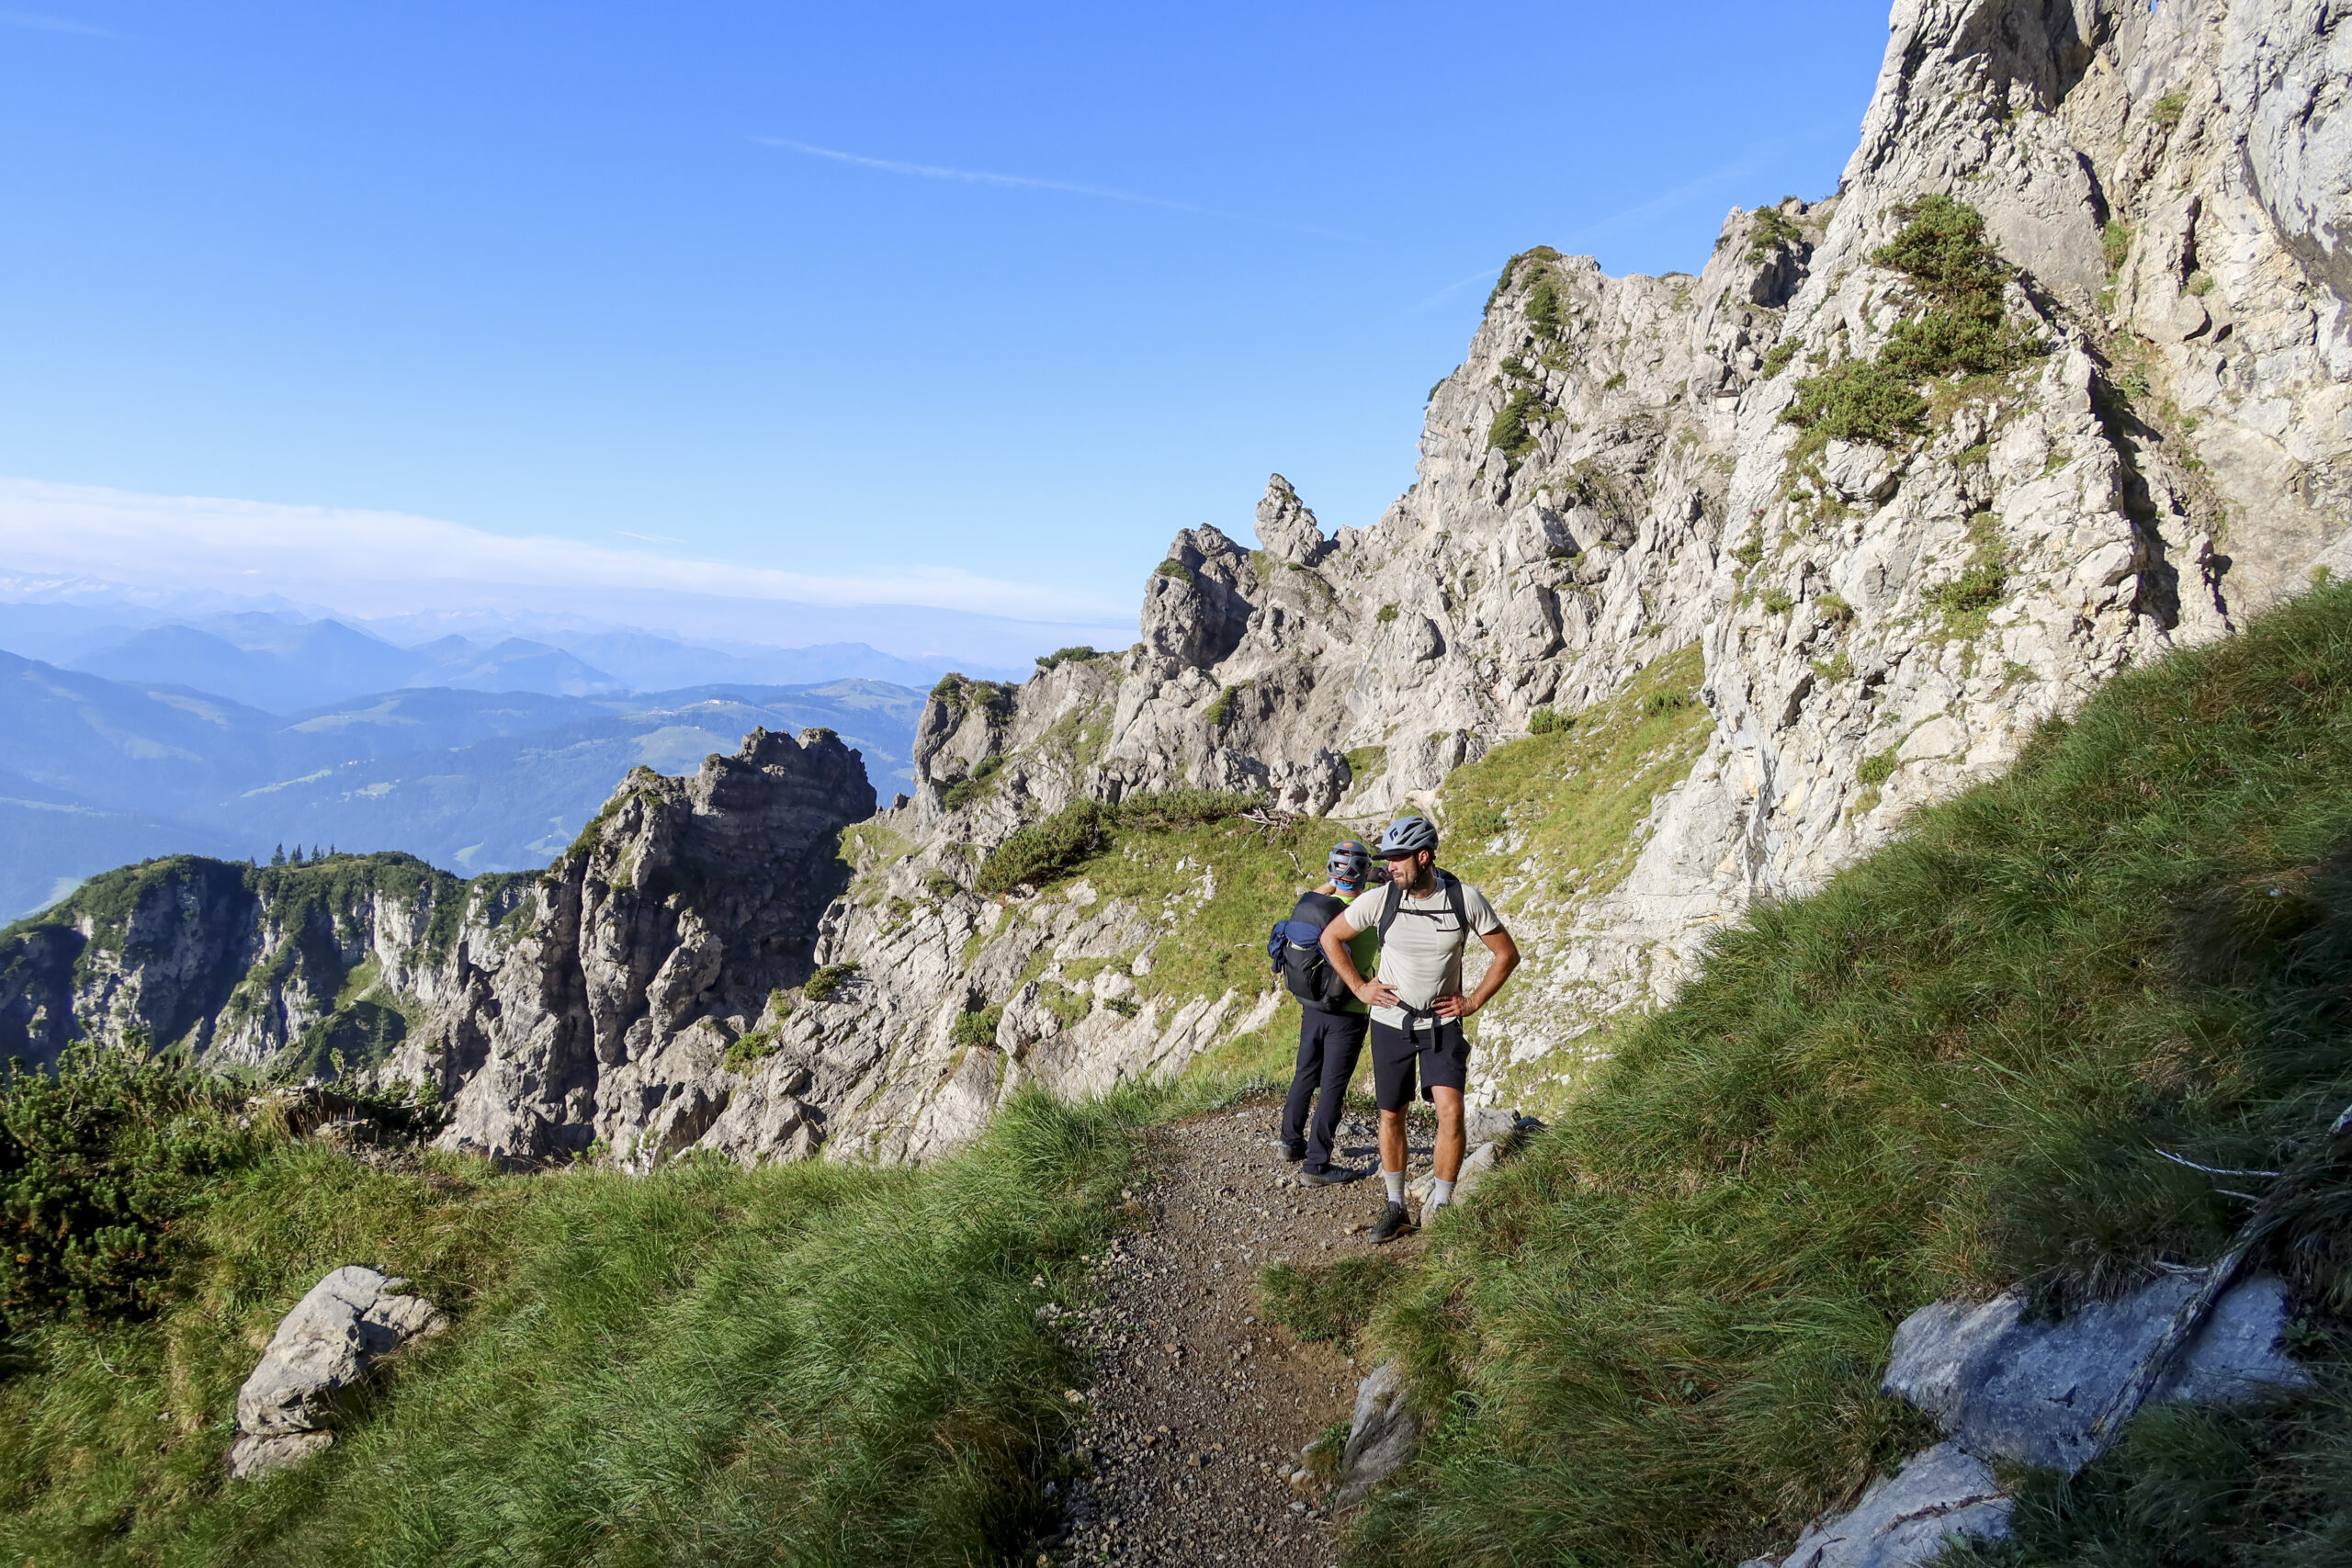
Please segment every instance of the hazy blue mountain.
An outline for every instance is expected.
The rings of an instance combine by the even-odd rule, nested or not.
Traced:
[[[279,731],[281,756],[304,763],[336,762],[406,751],[468,745],[485,739],[521,734],[610,713],[616,699],[594,699],[526,692],[483,692],[423,687],[371,694],[293,716]]]
[[[175,624],[149,628],[70,661],[74,670],[128,682],[164,682],[193,688],[271,712],[290,714],[406,685],[580,696],[624,693],[629,685],[562,649],[527,639],[509,638],[487,648],[454,636],[414,649],[402,649],[333,620],[312,620],[287,627],[272,615],[219,617],[243,626]]]
[[[98,870],[167,853],[196,852],[225,856],[243,852],[227,833],[98,806],[17,773],[0,771],[0,921],[35,911],[63,897],[84,877]]]
[[[176,851],[266,857],[276,843],[402,849],[458,870],[513,869],[546,863],[633,765],[690,771],[710,751],[732,752],[749,728],[831,728],[864,753],[869,777],[883,799],[911,785],[912,733],[924,697],[910,688],[856,679],[805,687],[717,683],[645,696],[579,696],[401,688],[285,717],[178,686],[116,681],[0,653],[0,919],[29,912],[77,879],[130,861]]]
[[[753,728],[797,731],[815,725],[832,728],[864,754],[869,778],[884,799],[910,785],[911,733],[922,702],[921,694],[872,682],[843,682],[813,688],[709,687],[630,699],[618,711],[453,748],[424,749],[329,764],[246,793],[221,807],[220,818],[251,843],[331,844],[350,852],[398,848],[465,874],[542,866],[563,850],[630,769],[643,764],[663,773],[691,772],[711,752],[731,753]]]
[[[634,691],[664,691],[715,682],[753,682],[767,684],[799,684],[863,678],[928,689],[948,668],[944,661],[919,662],[881,652],[861,642],[834,642],[802,648],[721,648],[686,643],[641,631],[610,631],[591,634],[547,633],[542,637],[617,677]]]
[[[80,800],[116,809],[169,818],[187,818],[271,775],[281,718],[231,701],[182,688],[114,681],[0,653],[0,767]]]
[[[71,668],[117,680],[164,682],[190,687],[268,711],[288,713],[409,682],[429,667],[428,660],[334,621],[311,621],[263,647],[243,646],[216,631],[184,624],[153,627],[71,661]]]
[[[491,692],[529,692],[572,696],[618,694],[629,691],[629,684],[560,649],[527,639],[512,637],[486,649],[471,649],[436,660],[406,683]],[[413,651],[423,655],[444,646],[436,642]]]
[[[0,649],[30,659],[62,664],[120,641],[164,618],[153,612],[122,604],[0,601]]]

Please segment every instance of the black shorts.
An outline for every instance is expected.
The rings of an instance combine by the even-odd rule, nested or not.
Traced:
[[[1374,1021],[1369,1032],[1378,1108],[1390,1111],[1403,1110],[1414,1096],[1418,1076],[1422,1099],[1434,1100],[1429,1090],[1438,1086],[1464,1090],[1469,1046],[1461,1021],[1427,1018],[1419,1020],[1409,1038],[1405,1031]]]

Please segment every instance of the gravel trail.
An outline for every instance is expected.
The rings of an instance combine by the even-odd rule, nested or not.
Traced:
[[[1153,1134],[1151,1184],[1134,1193],[1135,1224],[1094,1261],[1100,1305],[1041,1307],[1096,1357],[1077,1450],[1090,1470],[1068,1488],[1066,1537],[1039,1562],[1321,1567],[1337,1562],[1336,1536],[1320,1486],[1300,1476],[1301,1451],[1329,1427],[1350,1418],[1357,1382],[1367,1370],[1329,1344],[1306,1343],[1256,1319],[1255,1281],[1271,1261],[1323,1262],[1361,1246],[1384,1201],[1377,1175],[1340,1187],[1302,1187],[1272,1142],[1282,1106],[1269,1099],[1173,1124]],[[1370,1118],[1351,1114],[1340,1130],[1340,1157],[1350,1168],[1377,1172]],[[1426,1138],[1419,1138],[1413,1165],[1427,1163]]]

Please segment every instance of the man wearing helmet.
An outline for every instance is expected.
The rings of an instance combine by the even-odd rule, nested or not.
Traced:
[[[1419,1078],[1421,1096],[1436,1104],[1440,1126],[1433,1156],[1434,1184],[1422,1215],[1424,1224],[1450,1201],[1464,1153],[1464,1104],[1468,1045],[1462,1022],[1496,995],[1521,960],[1512,939],[1483,893],[1435,867],[1436,829],[1424,818],[1412,815],[1392,823],[1373,852],[1388,864],[1388,885],[1359,898],[1325,927],[1321,946],[1332,970],[1371,1010],[1370,1040],[1380,1116],[1379,1143],[1388,1204],[1371,1238],[1383,1243],[1415,1228],[1404,1203],[1407,1145],[1405,1114]],[[1463,995],[1463,953],[1475,933],[1493,956],[1476,990]],[[1378,976],[1366,980],[1351,959],[1350,939],[1368,930],[1379,933]]]
[[[1331,974],[1314,998],[1302,997],[1300,1039],[1293,1084],[1285,1104],[1280,1136],[1284,1159],[1304,1162],[1303,1176],[1311,1185],[1335,1184],[1355,1179],[1351,1173],[1332,1171],[1329,1164],[1346,1092],[1362,1053],[1370,1010]],[[1327,863],[1327,882],[1300,902],[1301,909],[1327,922],[1364,892],[1373,868],[1370,852],[1360,840],[1345,840],[1333,847]],[[1366,931],[1348,945],[1359,969],[1371,964],[1377,951],[1377,935]]]

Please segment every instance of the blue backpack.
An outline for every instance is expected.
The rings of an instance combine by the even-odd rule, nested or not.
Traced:
[[[1320,944],[1325,927],[1347,907],[1340,899],[1311,890],[1302,894],[1290,917],[1272,925],[1266,945],[1272,972],[1281,978],[1286,989],[1305,1005],[1329,1011],[1341,1006],[1352,994],[1327,962]]]

